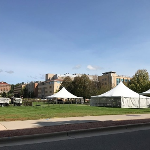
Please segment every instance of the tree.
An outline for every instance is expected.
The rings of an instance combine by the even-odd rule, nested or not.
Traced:
[[[10,98],[14,96],[14,85],[12,83],[11,88],[9,92],[7,92],[6,97],[9,97]]]
[[[83,75],[80,77],[75,77],[73,83],[73,88],[74,86],[73,90],[73,94],[77,96],[82,97],[83,97],[85,101],[86,98],[90,98],[91,94],[90,96],[91,91],[90,93],[91,85],[91,81],[88,76],[84,74],[85,75]]]
[[[76,95],[77,96],[81,96],[81,89],[80,85],[81,79],[78,75],[77,78],[76,76],[72,82],[72,85],[73,89],[72,90],[72,94]]]
[[[4,91],[2,94],[2,97],[6,97],[6,93]]]
[[[98,96],[99,95],[100,95],[104,93],[109,91],[110,89],[110,87],[106,86],[102,87],[104,88],[100,88]]]
[[[12,84],[11,87],[11,92],[14,92],[14,84]]]
[[[100,94],[101,87],[101,83],[97,81],[91,81],[91,85],[90,92],[91,96],[98,95]]]
[[[23,98],[28,98],[29,97],[28,93],[29,95],[28,90],[26,87],[23,87],[21,91],[21,93],[19,93],[19,98],[21,96],[22,97],[23,95]],[[31,95],[30,94],[30,96],[31,96]]]
[[[149,89],[150,87],[149,74],[146,69],[141,69],[143,70],[137,70],[137,71],[128,84],[128,87],[134,91],[138,93],[141,93]]]
[[[67,91],[72,92],[73,88],[72,79],[68,76],[66,77],[65,77],[59,89],[60,90],[64,87],[67,89],[65,90],[69,90]]]

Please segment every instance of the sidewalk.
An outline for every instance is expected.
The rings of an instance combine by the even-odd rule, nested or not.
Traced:
[[[124,125],[141,124],[150,123],[150,114],[128,114],[126,115],[115,115],[95,116],[76,117],[60,118],[51,118],[36,120],[16,121],[0,121],[0,138],[7,137],[21,136],[25,135],[42,134],[60,132],[65,132],[75,130],[84,130],[96,128],[102,128],[118,126]]]

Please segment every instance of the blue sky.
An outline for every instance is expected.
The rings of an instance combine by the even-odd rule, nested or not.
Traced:
[[[150,67],[149,63],[150,49],[150,1],[146,0],[67,0],[23,0],[25,1],[17,0],[0,0],[0,81],[4,81],[10,84],[14,84],[22,82],[39,81],[44,81],[46,73],[62,74],[69,73],[84,73],[94,75],[102,75],[103,72],[114,71],[119,75],[133,76],[138,69],[146,69],[150,74]]]

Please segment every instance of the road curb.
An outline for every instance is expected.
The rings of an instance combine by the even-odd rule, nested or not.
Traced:
[[[74,130],[58,132],[48,133],[40,134],[26,135],[20,136],[4,137],[0,138],[0,144],[2,143],[4,143],[2,144],[16,141],[20,141],[32,139],[47,138],[45,137],[52,138],[61,136],[63,137],[67,137],[76,135],[81,134],[95,133],[114,130],[119,129],[128,129],[132,127],[132,128],[135,127],[140,127],[144,126],[142,127],[150,126],[150,122],[146,123],[141,123],[133,124],[129,124],[114,126],[101,127],[95,128],[84,129],[78,130]]]

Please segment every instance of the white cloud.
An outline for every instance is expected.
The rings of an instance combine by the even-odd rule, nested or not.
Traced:
[[[10,71],[12,70],[8,71],[5,71],[5,72],[10,74],[14,73],[14,71]]]
[[[0,72],[3,72],[2,68],[1,70],[0,68]]]
[[[81,65],[77,65],[72,68],[74,69],[80,69],[81,67]]]
[[[100,67],[96,66],[89,65],[88,64],[87,69],[92,70],[97,70],[102,69]]]

